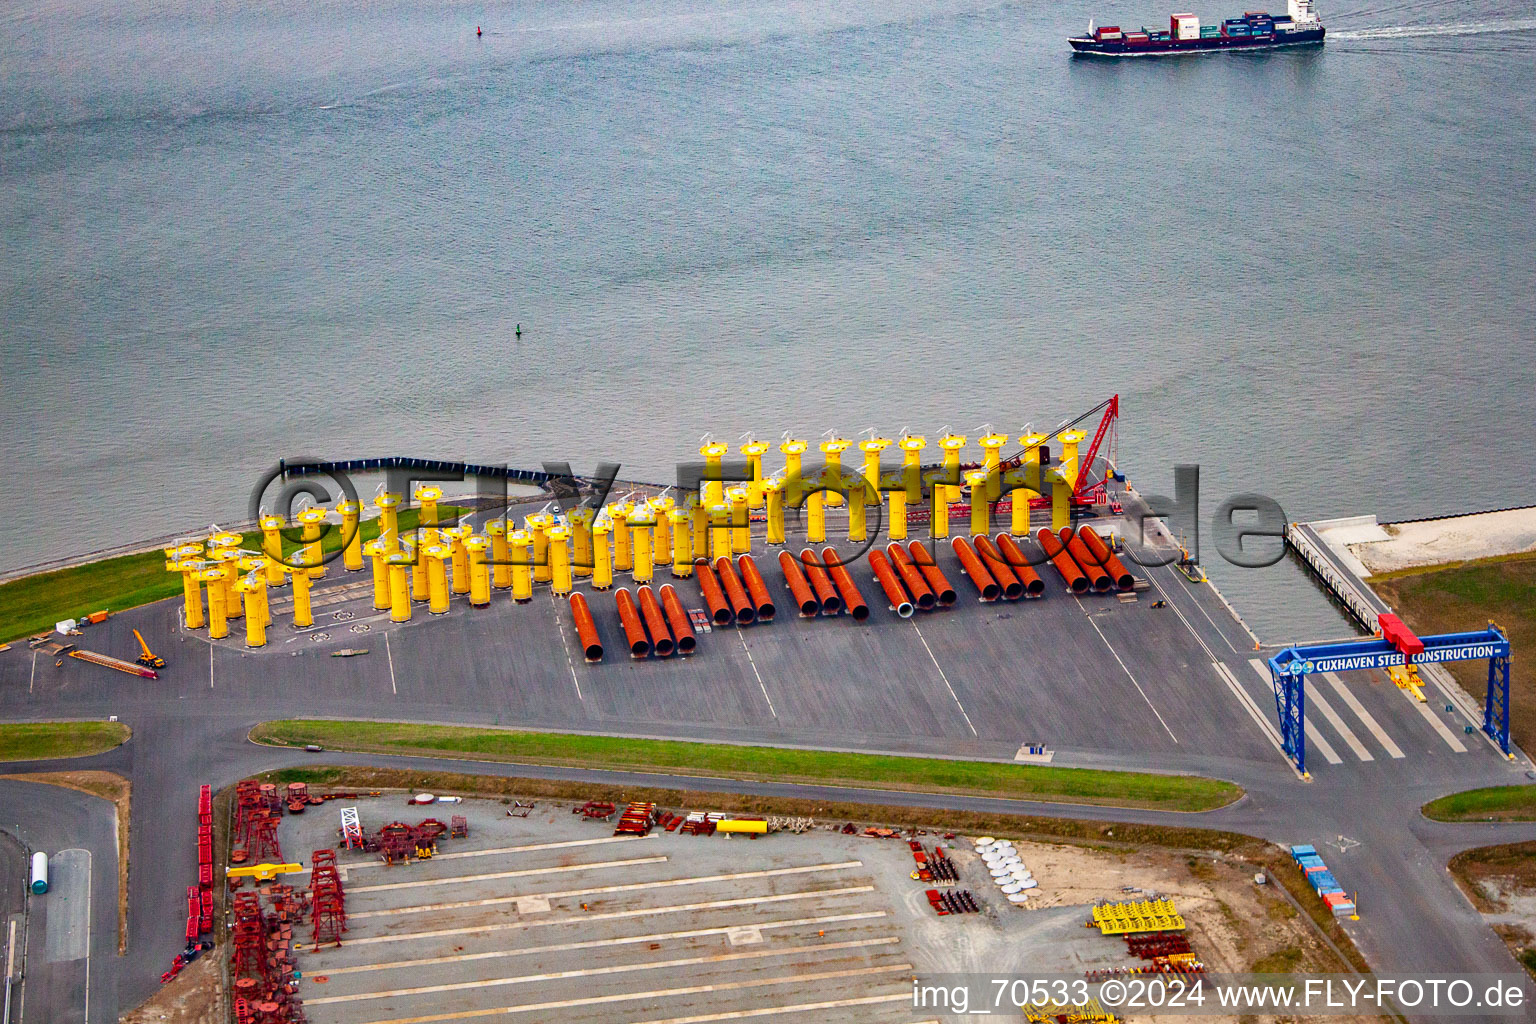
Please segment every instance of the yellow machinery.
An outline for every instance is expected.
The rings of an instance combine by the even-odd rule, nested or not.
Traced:
[[[825,461],[825,479],[836,481],[841,480],[841,462],[842,454],[852,443],[844,438],[833,438],[819,445]],[[837,507],[843,504],[843,496],[835,491],[829,491],[825,496],[826,507]]]
[[[785,543],[784,492],[784,482],[777,478],[772,478],[764,482],[764,493],[766,509],[766,542],[771,545],[781,545]]]
[[[360,524],[362,506],[358,500],[346,499],[338,504],[337,509],[342,519],[343,565],[345,570],[351,572],[359,571],[364,568]]]
[[[301,538],[304,545],[309,576],[313,579],[322,577],[326,574],[323,564],[322,544],[323,528],[326,518],[326,510],[312,506],[303,510],[298,517],[302,530]]]
[[[369,558],[372,570],[373,594],[373,606],[376,611],[390,608],[389,580],[387,558],[389,553],[387,541],[381,537],[370,541],[364,548],[364,552]]]
[[[226,872],[228,878],[242,878],[249,877],[261,881],[269,881],[280,875],[303,873],[306,869],[303,864],[291,863],[264,863],[260,864],[228,868]]]
[[[441,530],[443,537],[450,545],[453,574],[451,589],[452,593],[462,595],[471,593],[471,578],[468,549],[465,542],[473,535],[472,527],[466,525]]]
[[[398,516],[402,495],[386,492],[379,495],[374,502],[379,511],[379,537],[384,539],[389,553],[393,554],[399,551],[399,525]]]
[[[723,833],[756,834],[766,834],[768,830],[766,821],[753,819],[722,819],[716,822],[716,831]]]
[[[1421,687],[1422,685],[1417,666],[1413,665],[1389,666],[1388,673],[1390,678],[1398,687],[1408,692],[1419,702],[1426,702],[1426,697]]]
[[[766,442],[749,439],[741,445],[740,450],[748,464],[750,472],[750,480],[748,484],[749,506],[754,509],[764,508],[764,478],[762,468],[762,458],[771,446]]]
[[[490,545],[490,540],[482,536],[471,536],[463,542],[467,553],[470,603],[474,607],[485,607],[489,605],[491,596],[490,575],[486,560]]]
[[[1008,436],[999,434],[988,434],[978,440],[984,451],[984,459],[983,468],[987,475],[985,495],[989,501],[995,501],[1001,496],[1002,482],[1000,467],[1001,461],[1001,449],[1009,440]]]
[[[628,522],[635,509],[634,504],[625,500],[607,506],[612,529],[613,568],[617,571],[631,571],[634,566],[631,535]]]
[[[486,532],[490,540],[491,584],[494,589],[507,589],[511,587],[510,548],[507,541],[508,525],[504,519],[495,519],[486,524]]]
[[[586,578],[592,575],[593,561],[592,538],[592,525],[596,515],[592,507],[580,506],[570,511],[568,518],[568,527],[571,537],[571,549],[570,566],[575,577]]]
[[[398,551],[388,556],[387,560],[389,568],[391,604],[391,620],[397,623],[410,621],[412,613],[409,571],[412,564],[412,555]],[[295,577],[296,586],[299,580]]]
[[[422,535],[422,546],[429,546],[439,542],[439,503],[443,495],[441,488],[431,485],[425,485],[415,488],[414,499],[420,506],[419,519]]]
[[[723,499],[722,463],[724,455],[729,451],[729,445],[719,442],[705,442],[699,449],[705,463],[704,488],[703,492],[705,501],[710,504],[719,504]]]
[[[922,500],[921,453],[926,446],[926,440],[923,436],[913,435],[904,435],[897,443],[903,452],[903,461],[901,475],[905,487],[907,504],[916,504]]]
[[[593,553],[592,584],[593,590],[605,590],[611,588],[613,569],[610,546],[611,523],[606,515],[599,513],[592,526]]]
[[[549,583],[552,578],[549,561],[547,531],[554,523],[553,517],[545,513],[536,513],[525,517],[525,528],[532,539],[532,566],[533,580],[538,583]]]
[[[693,572],[692,538],[689,528],[689,514],[681,509],[673,508],[667,514],[670,526],[672,553],[672,563],[671,576],[676,579],[688,578]]]
[[[629,518],[628,523],[630,530],[632,547],[633,579],[638,583],[647,583],[653,578],[655,561],[652,548],[654,539],[655,517],[647,505],[641,505]]]
[[[970,531],[972,535],[988,535],[990,527],[988,497],[988,489],[990,481],[995,478],[995,474],[991,474],[984,470],[975,470],[964,474],[970,489]]]
[[[1176,909],[1174,902],[1168,899],[1155,899],[1094,906],[1092,913],[1092,923],[1105,935],[1119,935],[1149,932],[1182,931],[1187,925]]]
[[[726,491],[731,513],[731,553],[736,554],[749,553],[751,548],[749,499],[748,489],[744,486],[733,486]]]
[[[803,497],[802,464],[803,456],[808,446],[807,441],[796,439],[787,439],[778,446],[785,459],[784,477],[786,484],[786,498],[789,508],[799,508]]]
[[[566,526],[557,523],[547,530],[547,552],[549,559],[552,591],[557,598],[567,596],[572,588],[572,574],[570,560],[570,532]]]
[[[672,559],[673,553],[672,525],[673,521],[670,514],[674,509],[675,501],[670,497],[663,495],[650,499],[648,506],[655,519],[655,534],[653,544],[653,563],[658,566],[665,565]]]
[[[522,603],[531,600],[533,576],[532,548],[533,538],[529,532],[522,530],[516,530],[509,535],[512,565],[512,596],[515,601]]]
[[[132,630],[141,648],[142,653],[137,660],[138,664],[155,669],[162,669],[166,667],[166,661],[152,652],[142,635],[136,628]]]

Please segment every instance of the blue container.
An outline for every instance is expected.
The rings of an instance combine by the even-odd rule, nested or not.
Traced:
[[[1304,855],[1308,855],[1317,856],[1317,852],[1314,846],[1303,844],[1299,844],[1290,846],[1290,851],[1293,857],[1298,859]]]
[[[1315,854],[1306,854],[1297,858],[1298,865],[1304,869],[1315,867],[1325,867],[1323,860]]]
[[[1338,889],[1338,884],[1335,878],[1327,871],[1316,873],[1309,877],[1309,881],[1319,893],[1332,890]]]

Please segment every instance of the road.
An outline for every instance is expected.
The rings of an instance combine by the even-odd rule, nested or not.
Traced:
[[[1446,873],[1447,859],[1462,848],[1536,838],[1536,824],[1452,825],[1424,821],[1418,807],[1434,797],[1476,786],[1525,782],[1529,764],[1508,762],[1441,707],[1418,707],[1382,679],[1350,672],[1308,696],[1317,730],[1332,739],[1333,760],[1314,745],[1311,781],[1302,781],[1275,749],[1269,684],[1253,668],[1253,642],[1208,588],[1194,586],[1169,567],[1149,571],[1167,610],[1056,595],[1028,607],[969,605],[904,623],[878,609],[866,624],[787,617],[769,627],[715,632],[688,663],[609,661],[599,667],[564,658],[563,629],[554,601],[515,606],[503,596],[481,611],[456,603],[449,614],[394,629],[369,617],[366,599],[317,606],[317,615],[363,606],[336,619],[329,645],[390,639],[387,657],[329,659],[313,636],[273,626],[274,643],[260,653],[181,632],[173,601],[117,615],[92,631],[89,647],[132,651],[134,625],[172,662],[154,684],[71,662],[33,667],[31,651],[0,653],[0,715],[11,719],[120,716],[135,732],[127,745],[91,759],[13,767],[115,769],[133,780],[127,958],[111,953],[115,867],[109,816],[90,812],[91,797],[0,782],[0,823],[36,847],[88,849],[93,857],[91,1024],[136,1005],[158,988],[158,976],[181,946],[185,887],[195,876],[194,809],[198,784],[223,787],[255,772],[314,761],[315,754],[258,747],[245,738],[257,722],[282,717],[339,717],[544,727],[623,734],[1010,759],[1022,741],[1060,737],[1057,764],[1184,771],[1234,780],[1248,792],[1240,802],[1200,815],[663,775],[325,753],[324,761],[1226,829],[1283,843],[1311,842],[1348,889],[1359,891],[1362,920],[1343,925],[1378,972],[1514,973],[1520,969]],[[605,638],[618,636],[616,623],[600,619]]]

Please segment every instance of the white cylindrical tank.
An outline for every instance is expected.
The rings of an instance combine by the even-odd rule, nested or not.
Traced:
[[[48,890],[48,858],[45,852],[39,851],[34,854],[32,860],[30,887],[31,892],[35,895],[45,894]]]

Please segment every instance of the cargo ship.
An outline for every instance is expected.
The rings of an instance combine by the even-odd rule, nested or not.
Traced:
[[[1067,39],[1074,55],[1117,57],[1164,56],[1225,51],[1247,51],[1323,44],[1326,30],[1315,11],[1313,0],[1288,0],[1287,14],[1274,16],[1264,12],[1247,12],[1241,17],[1226,20],[1217,25],[1203,26],[1195,14],[1172,14],[1168,31],[1125,31],[1115,26],[1096,27],[1091,20],[1086,35]]]

